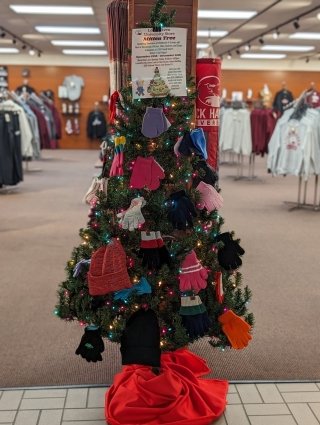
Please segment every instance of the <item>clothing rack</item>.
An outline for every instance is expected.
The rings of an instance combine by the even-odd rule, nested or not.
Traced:
[[[291,206],[289,209],[290,212],[295,210],[302,209],[310,209],[314,211],[320,211],[320,200],[318,195],[319,187],[319,175],[315,175],[314,178],[313,203],[308,203],[307,200],[308,184],[308,180],[303,181],[303,177],[299,175],[298,186],[298,191],[297,202],[288,201],[284,201],[285,204]],[[303,185],[303,190],[302,188]]]

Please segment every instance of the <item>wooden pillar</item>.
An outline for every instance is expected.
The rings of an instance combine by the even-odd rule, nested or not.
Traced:
[[[198,0],[167,0],[167,6],[168,10],[176,9],[174,28],[175,27],[187,28],[187,40],[186,61],[187,75],[195,76],[196,54],[197,26],[197,22]],[[154,5],[154,1],[146,0],[129,0],[129,18],[128,22],[129,28],[129,46],[131,49],[131,30],[137,27],[138,22],[148,21],[151,7]]]

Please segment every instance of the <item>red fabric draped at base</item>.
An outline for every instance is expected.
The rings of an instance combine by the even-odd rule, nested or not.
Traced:
[[[208,374],[210,370],[204,360],[185,349],[181,349],[174,352],[162,354],[161,359],[161,373],[155,376],[150,367],[136,365],[124,366],[122,372],[116,375],[113,385],[106,394],[106,419],[109,425],[157,425],[161,424],[172,425],[208,425],[221,416],[226,406],[226,399],[228,388],[228,381],[208,379],[203,379],[199,377]]]

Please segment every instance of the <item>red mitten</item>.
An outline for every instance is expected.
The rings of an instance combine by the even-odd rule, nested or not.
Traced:
[[[252,338],[250,334],[251,326],[240,317],[235,314],[232,310],[228,310],[228,311],[222,314],[218,319],[222,326],[223,331],[227,337],[232,347],[236,349],[242,349],[246,347]]]
[[[185,292],[185,291],[194,290],[195,293],[197,293],[202,289],[204,289],[207,285],[207,280],[208,274],[207,270],[203,267],[198,259],[194,250],[192,250],[185,258],[181,265],[181,271],[179,277],[180,284],[179,285],[180,291]]]
[[[222,278],[222,272],[215,272],[215,283],[216,299],[221,305],[224,299],[224,294]]]

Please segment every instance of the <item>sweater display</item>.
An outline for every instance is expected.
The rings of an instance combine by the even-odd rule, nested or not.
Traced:
[[[284,110],[284,109],[289,103],[293,101],[293,95],[290,91],[286,89],[282,89],[276,93],[273,103],[273,109],[278,113],[282,114]]]
[[[237,154],[250,155],[252,152],[252,144],[251,131],[250,112],[246,109],[235,109],[231,108],[225,110],[223,113],[223,118],[220,130],[219,141],[220,151],[222,152],[229,151]]]
[[[107,125],[105,115],[102,111],[96,110],[94,110],[89,113],[87,120],[87,137],[93,140],[94,139],[101,139],[106,135]]]
[[[278,121],[276,127],[269,144],[268,168],[273,175],[288,175],[303,176],[306,181],[313,174],[320,175],[320,111],[315,109],[309,108],[300,120],[292,118],[293,109],[286,110],[284,114]]]

